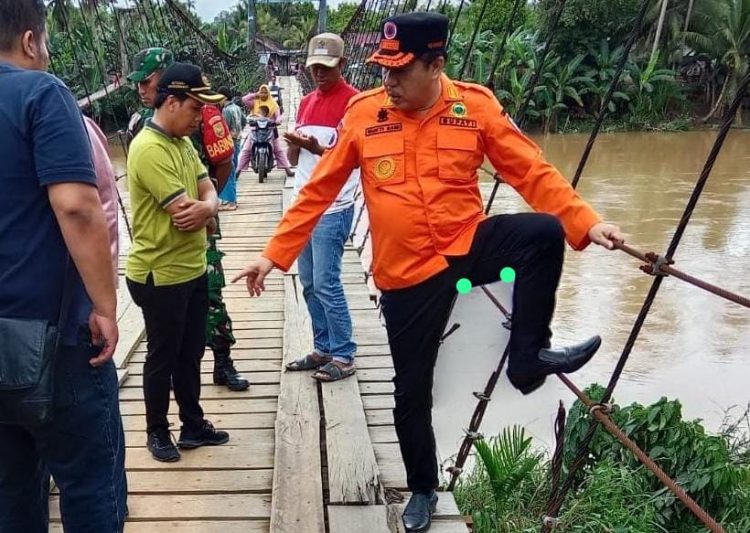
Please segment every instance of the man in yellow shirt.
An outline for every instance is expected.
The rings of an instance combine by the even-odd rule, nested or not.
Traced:
[[[144,392],[148,433],[147,446],[156,460],[170,462],[180,460],[180,455],[171,438],[167,416],[171,381],[183,426],[177,446],[183,448],[223,444],[230,438],[226,432],[216,430],[204,417],[200,404],[200,366],[205,346],[205,334],[208,306],[208,291],[206,253],[206,227],[218,211],[218,199],[205,167],[188,137],[200,125],[202,104],[220,102],[224,97],[211,91],[199,68],[192,65],[176,63],[164,72],[159,83],[154,115],[131,145],[128,161],[128,180],[133,216],[133,243],[127,263],[127,283],[134,302],[142,308],[148,340],[148,353],[144,368]]]

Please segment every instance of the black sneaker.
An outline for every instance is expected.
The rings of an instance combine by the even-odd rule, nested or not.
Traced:
[[[174,462],[179,461],[181,457],[179,452],[173,442],[171,433],[165,429],[161,429],[152,432],[148,435],[147,446],[154,459],[161,462]]]
[[[186,429],[183,425],[177,445],[180,449],[191,449],[208,445],[222,445],[229,441],[229,434],[224,431],[217,431],[210,422],[204,421],[202,426],[197,429]]]

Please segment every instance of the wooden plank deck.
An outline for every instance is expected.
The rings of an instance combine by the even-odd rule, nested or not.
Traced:
[[[126,436],[130,515],[125,531],[136,533],[158,531],[194,533],[325,533],[389,533],[403,531],[399,516],[409,495],[392,417],[393,399],[393,366],[371,279],[365,275],[370,265],[356,251],[368,241],[361,236],[345,249],[342,277],[354,324],[358,370],[355,378],[321,386],[306,373],[283,371],[283,363],[308,352],[312,346],[310,323],[295,268],[287,274],[274,271],[266,281],[267,292],[260,298],[249,299],[243,285],[227,286],[224,295],[238,342],[232,352],[238,370],[252,382],[249,391],[233,392],[211,383],[212,355],[208,350],[202,365],[202,403],[208,419],[231,434],[228,445],[185,451],[178,463],[157,463],[147,451],[142,385],[146,342],[138,342],[143,326],[131,309],[122,310],[128,321],[122,334],[136,340],[119,356],[124,378],[119,396]],[[272,173],[267,183],[258,184],[256,174],[246,172],[238,182],[239,210],[222,215],[224,266],[228,280],[262,249],[282,214],[284,195],[289,200],[291,181],[286,182],[280,172]],[[468,530],[451,494],[442,492],[432,531],[438,533],[464,533]],[[290,114],[294,114],[299,91],[295,81],[286,78]],[[62,531],[56,495],[51,500],[52,531]],[[174,401],[169,414],[175,433],[180,429]]]

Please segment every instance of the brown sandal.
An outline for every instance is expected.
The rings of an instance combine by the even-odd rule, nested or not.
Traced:
[[[310,353],[301,358],[286,364],[286,369],[290,371],[299,371],[316,370],[326,365],[331,363],[332,359],[329,357],[321,356],[315,353]]]
[[[333,360],[318,369],[312,376],[315,379],[322,382],[332,382],[340,380],[355,374],[356,370],[354,363],[344,367],[339,366]]]

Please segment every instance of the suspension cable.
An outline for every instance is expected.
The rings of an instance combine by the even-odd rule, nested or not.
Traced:
[[[641,34],[643,26],[643,21],[651,3],[651,0],[643,0],[641,7],[627,40],[622,56],[602,102],[593,128],[577,167],[572,183],[572,188],[576,188],[586,164],[607,112],[609,104],[613,96],[619,82],[621,76],[629,59],[631,50],[637,39]]]

